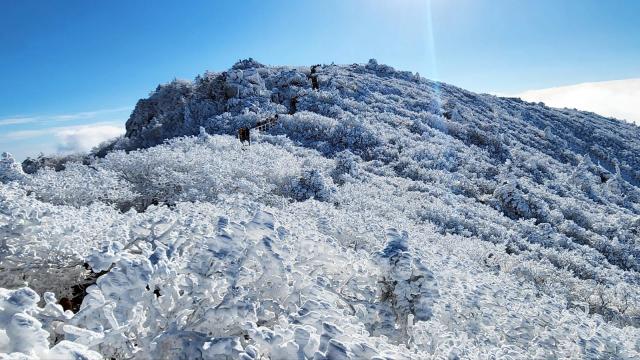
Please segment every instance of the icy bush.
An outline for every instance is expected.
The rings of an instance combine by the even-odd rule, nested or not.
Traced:
[[[513,219],[518,219],[523,218],[527,219],[534,218],[540,221],[545,220],[548,212],[545,204],[541,201],[534,198],[532,194],[525,194],[516,180],[509,180],[497,187],[492,195],[498,200],[499,207],[504,214]]]
[[[432,315],[432,307],[438,293],[433,274],[419,259],[414,259],[408,247],[407,241],[408,236],[406,232],[399,233],[396,229],[388,229],[386,233],[387,243],[384,249],[377,255],[381,264],[383,276],[380,281],[383,287],[381,296],[383,300],[391,302],[399,326],[402,331],[406,331],[409,322],[416,321],[428,321]]]
[[[4,183],[8,182],[22,179],[24,177],[24,173],[19,163],[16,162],[12,155],[4,151],[0,156],[0,182]]]
[[[77,163],[66,164],[64,171],[57,171],[47,168],[41,170],[27,181],[29,189],[33,191],[43,200],[54,204],[80,206],[87,205],[97,202],[111,203],[124,205],[132,202],[136,196],[131,185],[115,172],[102,168],[90,167]]]
[[[179,201],[215,201],[220,194],[241,193],[257,198],[266,199],[276,194],[289,193],[294,199],[303,200],[312,197],[325,200],[330,197],[331,187],[320,171],[303,171],[303,158],[267,144],[256,144],[247,152],[233,138],[217,136],[212,137],[205,134],[196,137],[188,138],[147,149],[126,153],[122,151],[113,152],[89,166],[70,163],[64,171],[42,170],[27,181],[27,186],[40,199],[56,204],[65,204],[77,206],[100,202],[116,205],[123,210],[133,207],[142,210],[152,204],[174,204]]]
[[[62,307],[56,303],[54,295],[50,293],[45,293],[45,300],[46,304],[44,308],[39,308],[37,304],[40,300],[39,295],[29,288],[22,288],[14,290],[8,290],[0,288],[0,358],[6,359],[103,359],[100,354],[91,350],[85,345],[80,342],[72,342],[64,340],[50,348],[49,341],[50,331],[66,331],[64,323],[71,315],[62,311]]]
[[[498,247],[485,246],[460,238],[437,239],[428,227],[414,228],[416,236],[394,229],[360,232],[364,246],[379,250],[374,252],[342,246],[339,234],[350,228],[350,219],[338,219],[319,202],[302,202],[294,212],[273,209],[276,215],[259,210],[243,222],[216,214],[221,210],[234,212],[252,203],[240,199],[221,208],[208,204],[180,203],[174,211],[162,206],[149,209],[143,217],[129,223],[135,234],[123,245],[112,243],[88,252],[87,261],[94,270],[109,269],[88,289],[78,313],[63,312],[52,293],[45,293],[45,308],[37,307],[39,296],[30,289],[3,290],[2,324],[9,339],[21,339],[19,347],[6,350],[41,357],[66,351],[96,358],[95,350],[106,357],[147,359],[236,357],[249,359],[268,358],[436,358],[444,353],[480,357],[493,353],[523,358],[544,354],[598,356],[607,353],[617,357],[637,357],[633,342],[639,336],[637,328],[615,328],[598,316],[592,318],[580,309],[570,310],[557,298],[539,294],[534,287],[504,273],[484,270],[508,265],[509,259],[497,254]],[[314,226],[306,216],[319,210],[325,214]],[[578,327],[580,337],[566,330]],[[278,219],[290,222],[291,228],[284,227]],[[604,349],[593,346],[601,342],[609,344]],[[418,249],[418,244],[429,244],[428,248]],[[55,334],[55,345],[48,334]]]
[[[370,156],[370,151],[381,143],[371,128],[352,116],[339,119],[334,119],[322,116],[309,112],[301,112],[291,116],[281,116],[279,122],[280,130],[276,129],[276,133],[281,132],[288,135],[293,140],[305,145],[316,149],[325,154],[332,154],[347,149],[359,155]]]
[[[336,163],[335,167],[331,173],[331,175],[335,182],[339,183],[339,184],[356,179],[360,176],[360,168],[359,161],[358,157],[349,151],[346,150],[336,154],[335,159]]]
[[[299,178],[292,179],[286,192],[290,194],[291,197],[298,201],[303,201],[309,199],[315,199],[319,201],[329,201],[332,195],[335,190],[330,179],[324,177],[318,170],[313,169],[309,170],[304,170]]]
[[[156,90],[152,93],[149,99],[144,99],[139,101],[134,110],[131,117],[127,122],[127,131],[126,136],[130,138],[135,137],[136,143],[142,146],[151,146],[159,144],[166,138],[164,134],[169,133],[177,134],[188,129],[193,129],[187,122],[188,118],[185,115],[185,106],[189,97],[193,92],[193,86],[190,82],[182,80],[175,80],[170,83],[158,86]]]

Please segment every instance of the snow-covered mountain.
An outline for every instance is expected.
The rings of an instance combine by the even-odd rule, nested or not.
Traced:
[[[126,135],[95,149],[91,155],[31,160],[19,167],[8,154],[0,160],[0,349],[0,358],[93,358],[318,359],[539,358],[640,359],[640,127],[593,114],[470,92],[370,61],[367,65],[292,67],[268,67],[251,60],[241,61],[224,73],[204,73],[192,82],[173,80],[138,102],[126,126]],[[240,127],[253,128],[269,120],[269,130],[251,130],[252,145],[242,145],[235,136]]]

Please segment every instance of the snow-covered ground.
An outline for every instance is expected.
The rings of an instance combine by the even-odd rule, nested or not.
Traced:
[[[193,82],[177,81],[161,86],[147,99],[140,100],[127,124],[126,136],[100,146],[87,156],[41,158],[24,164],[28,174],[6,154],[0,160],[0,350],[0,359],[44,358],[191,359],[260,359],[599,358],[637,359],[640,352],[640,128],[585,112],[552,109],[518,100],[475,94],[379,64],[306,67],[267,67],[244,60],[225,73],[205,73]],[[252,132],[252,146],[243,146],[233,136],[239,127],[253,125],[278,113],[278,122],[269,132]]]

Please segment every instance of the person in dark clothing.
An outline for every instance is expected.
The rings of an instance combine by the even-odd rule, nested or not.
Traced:
[[[250,129],[245,127],[243,127],[239,129],[238,133],[238,137],[241,143],[244,144],[245,140],[250,146]]]
[[[315,65],[311,67],[311,69],[309,77],[311,79],[312,85],[312,89],[314,90],[318,90],[319,88],[318,77],[317,72],[317,68],[321,66],[319,65]]]

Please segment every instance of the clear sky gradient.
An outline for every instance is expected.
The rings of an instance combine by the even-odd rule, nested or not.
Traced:
[[[206,70],[219,71],[227,69],[238,59],[250,57],[267,64],[308,65],[318,63],[362,63],[371,58],[404,70],[418,71],[421,75],[475,91],[508,94],[586,82],[640,78],[640,1],[548,0],[430,0],[212,1],[85,1],[26,1],[3,1],[0,7],[0,150],[14,151],[19,158],[37,151],[54,151],[74,148],[72,135],[86,137],[86,125],[98,123],[102,131],[108,127],[122,126],[135,102],[160,84],[176,77],[190,79]]]

